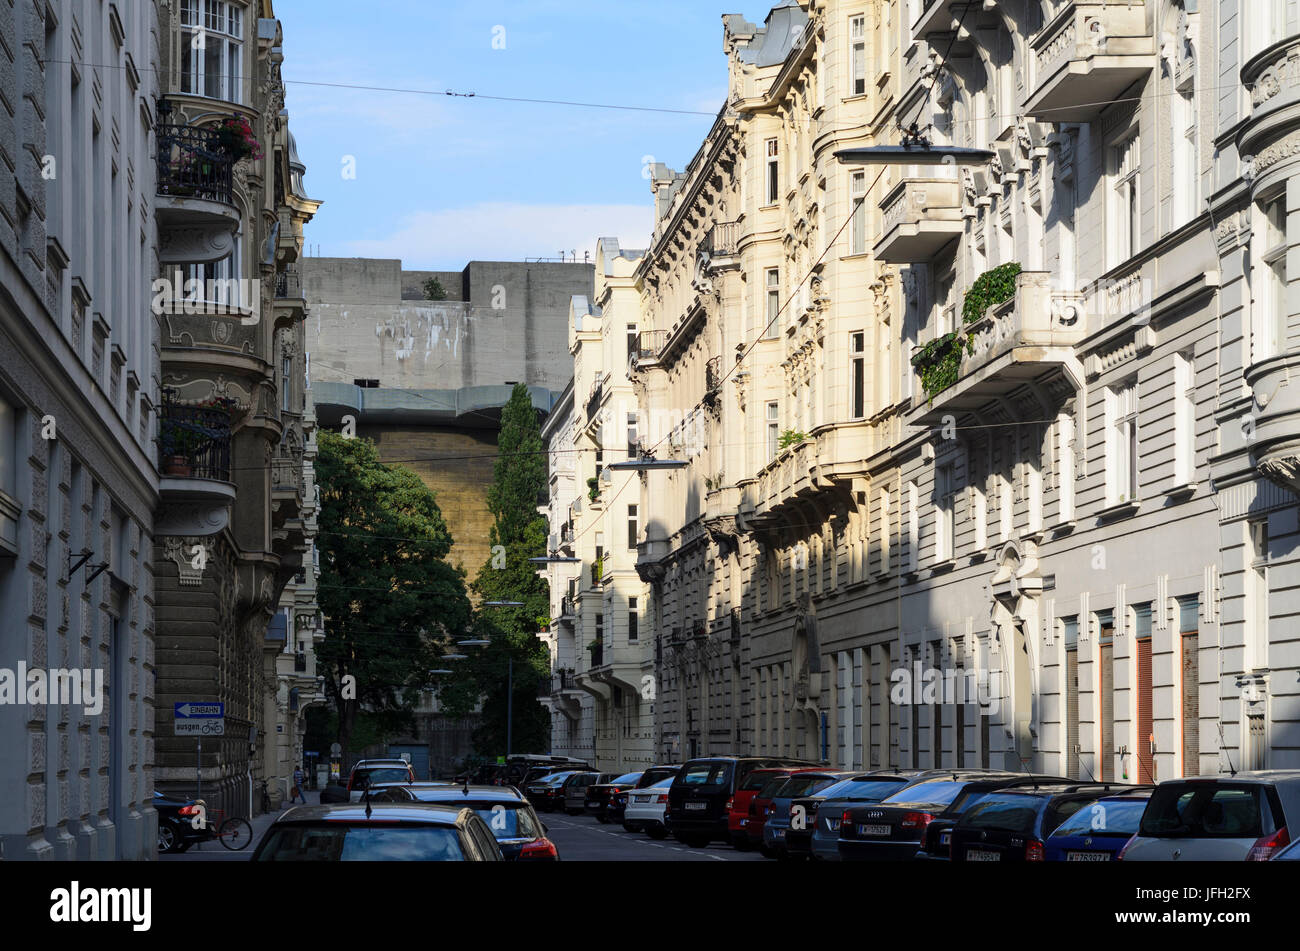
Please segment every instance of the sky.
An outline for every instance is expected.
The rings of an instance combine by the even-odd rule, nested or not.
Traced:
[[[658,161],[681,171],[694,155],[726,97],[726,60],[722,50],[722,13],[741,13],[760,24],[771,6],[728,0],[533,0],[275,0],[274,11],[283,24],[286,103],[301,159],[307,165],[306,191],[325,204],[305,232],[311,255],[400,258],[407,269],[460,270],[469,260],[518,260],[592,251],[599,236],[616,236],[625,248],[645,248],[653,223],[647,164]],[[590,108],[446,96],[444,92],[646,106],[700,113],[682,114]],[[433,95],[340,88],[347,85],[434,91]]]

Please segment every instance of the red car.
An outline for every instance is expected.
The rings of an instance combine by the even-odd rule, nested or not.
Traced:
[[[747,831],[751,817],[750,807],[753,800],[771,778],[788,776],[793,767],[772,767],[755,769],[747,776],[728,804],[728,830],[732,845],[739,850],[749,850],[753,845]],[[758,841],[761,841],[761,828]]]
[[[771,813],[771,804],[777,792],[792,774],[814,771],[824,771],[824,767],[794,767],[773,771],[763,786],[750,800],[746,826],[749,847],[761,849],[766,856],[768,851],[763,845],[763,832],[767,819]],[[767,857],[776,857],[774,853]]]

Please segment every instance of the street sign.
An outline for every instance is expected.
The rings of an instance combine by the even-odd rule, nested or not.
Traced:
[[[225,723],[224,719],[216,719],[176,720],[174,724],[176,736],[225,736]]]
[[[342,754],[342,746],[337,742],[331,743],[330,750],[331,754],[336,756]]]
[[[174,736],[224,736],[224,702],[201,702],[189,701],[174,703]]]
[[[224,702],[200,702],[188,701],[174,703],[174,715],[176,719],[205,719],[224,718]]]

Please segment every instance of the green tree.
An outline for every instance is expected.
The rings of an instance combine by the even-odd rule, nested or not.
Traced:
[[[447,295],[445,290],[439,279],[434,276],[425,280],[422,285],[425,299],[433,301],[442,301],[447,299]]]
[[[466,630],[471,615],[463,571],[444,561],[453,541],[432,492],[410,469],[382,464],[371,441],[322,432],[315,467],[320,493],[318,549],[322,560],[318,597],[325,618],[326,640],[317,649],[318,664],[338,714],[338,742],[348,751],[358,724],[358,712],[364,707],[368,720],[389,731],[402,729],[448,642]]]
[[[467,714],[480,699],[484,721],[473,737],[476,750],[483,755],[496,755],[506,750],[508,663],[513,662],[513,742],[510,752],[544,752],[550,747],[550,716],[537,699],[538,683],[549,677],[549,653],[536,631],[549,625],[549,588],[528,559],[546,554],[547,520],[537,512],[538,499],[547,491],[547,466],[540,434],[538,415],[526,385],[517,384],[503,410],[494,475],[487,501],[494,520],[490,535],[492,549],[470,587],[484,601],[522,601],[523,607],[480,607],[474,623],[475,636],[491,641],[487,647],[467,650],[469,658],[460,669],[466,673],[440,688],[439,699],[446,713]]]

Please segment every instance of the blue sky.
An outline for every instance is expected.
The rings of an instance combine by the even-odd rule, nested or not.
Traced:
[[[625,247],[644,247],[651,225],[651,197],[642,166],[647,156],[681,170],[692,157],[726,96],[726,62],[722,50],[722,13],[741,13],[759,23],[771,5],[740,6],[729,0],[604,0],[369,0],[276,0],[275,10],[284,27],[287,106],[306,173],[307,191],[325,204],[306,232],[312,254],[327,256],[400,257],[407,268],[460,269],[470,259],[513,260],[593,249],[597,236],[617,236]],[[345,89],[309,83],[349,84],[700,110],[708,115],[663,114]],[[355,178],[344,177],[346,157],[355,158]],[[504,49],[493,49],[494,36],[504,40]]]

